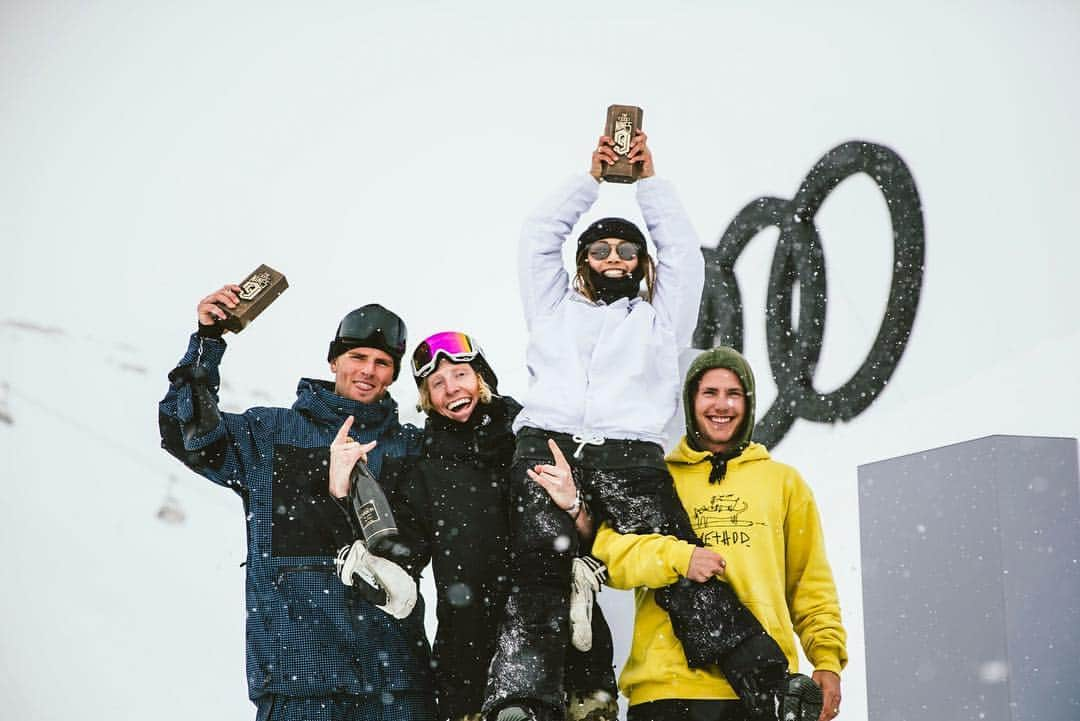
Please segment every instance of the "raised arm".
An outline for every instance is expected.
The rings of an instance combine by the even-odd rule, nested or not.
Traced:
[[[562,247],[581,215],[589,209],[598,197],[598,181],[585,174],[569,179],[531,214],[524,223],[519,245],[519,284],[526,322],[530,329],[534,318],[551,313],[570,291],[570,280],[562,259]]]
[[[162,447],[190,468],[212,481],[242,493],[244,489],[245,467],[257,458],[254,436],[245,415],[221,412],[218,407],[219,369],[226,347],[214,319],[226,316],[217,303],[235,307],[240,286],[228,285],[204,298],[197,306],[199,331],[191,336],[187,351],[175,369],[169,374],[170,388],[159,406],[159,429]]]
[[[660,319],[674,331],[679,348],[689,347],[696,324],[704,283],[704,261],[698,237],[671,182],[652,176],[652,157],[647,145],[647,136],[640,131],[634,142],[639,158],[651,172],[647,177],[643,171],[642,179],[637,182],[637,199],[650,235],[657,249],[657,266],[653,305]]]

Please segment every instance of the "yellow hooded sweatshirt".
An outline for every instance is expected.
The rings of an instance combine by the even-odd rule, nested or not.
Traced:
[[[709,484],[711,453],[693,450],[685,436],[667,459],[679,496],[700,539],[726,559],[725,577],[741,600],[786,653],[792,673],[797,671],[798,659],[792,632],[797,633],[807,657],[817,670],[840,672],[846,662],[846,634],[842,626],[836,590],[826,556],[818,512],[810,489],[795,468],[772,460],[764,446],[753,442],[727,463],[726,475],[719,484]],[[605,525],[597,533],[592,554],[608,566],[612,587],[635,588],[636,611],[632,650],[620,677],[620,688],[633,705],[664,699],[737,699],[737,695],[718,670],[689,669],[680,641],[675,636],[667,613],[656,604],[653,590],[673,583],[686,573],[694,546],[671,537],[656,535],[620,535]]]

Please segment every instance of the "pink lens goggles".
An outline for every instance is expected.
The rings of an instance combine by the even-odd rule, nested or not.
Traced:
[[[467,362],[472,360],[483,353],[480,347],[471,337],[463,333],[455,332],[441,332],[428,337],[418,345],[412,356],[412,368],[414,377],[418,379],[426,377],[436,368],[440,355],[454,362]]]

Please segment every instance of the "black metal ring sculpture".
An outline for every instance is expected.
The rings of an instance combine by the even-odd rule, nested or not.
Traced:
[[[853,140],[831,150],[812,168],[792,200],[769,197],[756,199],[742,209],[724,233],[716,249],[704,249],[707,279],[693,341],[696,348],[706,348],[721,344],[743,350],[743,305],[734,269],[735,262],[751,240],[767,227],[779,227],[780,233],[770,272],[766,308],[766,333],[770,367],[778,390],[777,398],[758,421],[753,438],[771,448],[780,442],[798,417],[821,423],[852,419],[868,407],[882,391],[895,370],[910,335],[921,291],[924,254],[924,227],[920,200],[911,172],[897,154],[887,147]],[[814,219],[826,197],[843,180],[861,171],[871,177],[880,189],[888,205],[894,245],[893,271],[886,311],[869,354],[851,378],[834,391],[824,394],[814,387],[813,377],[820,355],[824,330],[827,294],[824,252]],[[799,283],[799,323],[793,328],[792,301],[795,284]]]

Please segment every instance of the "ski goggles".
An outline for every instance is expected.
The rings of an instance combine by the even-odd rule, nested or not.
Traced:
[[[608,258],[612,251],[614,249],[620,259],[627,261],[631,260],[637,257],[639,253],[639,248],[637,244],[631,241],[623,241],[614,246],[603,240],[598,240],[589,245],[587,251],[590,258],[597,260],[603,260]]]
[[[406,326],[399,316],[378,304],[369,304],[349,313],[339,325],[335,341],[350,344],[355,344],[374,339],[381,340],[382,344],[399,356],[405,354],[407,335]]]
[[[468,362],[483,354],[478,343],[467,334],[456,332],[440,332],[429,337],[418,345],[412,356],[412,370],[415,378],[423,378],[433,372],[438,363],[440,356],[444,357],[453,362]]]

